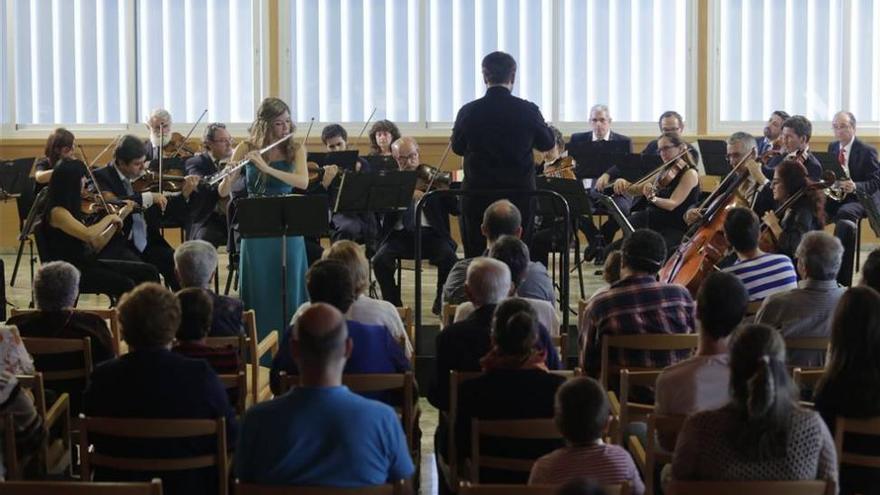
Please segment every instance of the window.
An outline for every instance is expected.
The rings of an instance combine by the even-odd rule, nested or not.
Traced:
[[[138,0],[137,27],[138,120],[143,122],[154,107],[166,108],[177,122],[195,122],[206,108],[208,112],[205,121],[238,122],[252,122],[256,101],[255,97],[254,2],[250,0]]]
[[[128,45],[126,23],[130,2],[111,0],[54,1],[48,0],[12,0],[10,12],[3,12],[10,18],[6,25],[13,31],[12,46],[4,46],[4,53],[12,52],[14,68],[10,74],[4,74],[3,80],[14,84],[14,121],[19,124],[84,123],[120,123],[128,120],[127,49]],[[3,114],[13,113],[6,107]]]
[[[765,120],[773,110],[782,109],[791,114],[801,114],[814,121],[830,121],[836,110],[845,109],[853,111],[860,123],[880,121],[880,30],[880,0],[830,0],[826,1],[788,0],[784,2],[769,0],[722,0],[715,5],[713,28],[716,32],[714,54],[715,93],[710,99],[715,123]]]
[[[282,84],[282,94],[291,95],[288,99],[296,121],[305,122],[312,118],[320,122],[364,122],[376,108],[374,120],[386,118],[398,122],[414,122],[420,120],[419,63],[420,49],[419,0],[295,0],[280,3],[281,33],[286,59],[282,66],[288,80]]]

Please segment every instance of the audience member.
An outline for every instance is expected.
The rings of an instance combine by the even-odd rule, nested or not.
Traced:
[[[21,388],[16,375],[32,375],[35,371],[33,361],[25,348],[16,327],[0,325],[0,417],[11,416],[15,433],[14,445],[18,456],[24,457],[37,454],[45,434],[42,419],[37,413],[32,396]],[[0,483],[6,479],[5,448],[0,448]]]
[[[880,294],[868,287],[853,287],[845,292],[839,301],[832,324],[830,356],[824,376],[818,385],[815,397],[815,408],[822,416],[830,430],[834,433],[836,417],[857,418],[868,418],[880,415]],[[880,470],[855,466],[843,465],[840,471],[840,494],[875,493],[880,486]],[[844,447],[848,452],[874,456],[880,455],[880,447],[875,436],[849,435],[845,436]]]
[[[698,292],[697,299],[697,312],[699,343],[695,356],[672,365],[664,370],[657,379],[655,389],[655,410],[657,414],[688,415],[699,411],[720,408],[729,402],[728,386],[730,379],[728,344],[729,337],[741,322],[747,310],[749,296],[744,286],[736,276],[722,272],[714,272],[705,279]]]
[[[861,285],[870,287],[880,292],[880,248],[873,250],[866,258],[861,268],[861,272],[862,276],[861,281]]]
[[[399,342],[393,338],[384,326],[368,325],[347,319],[347,335],[353,343],[353,351],[347,356],[344,370],[346,374],[359,373],[401,373],[410,370],[410,362],[406,358]],[[345,315],[355,298],[353,280],[345,265],[337,261],[324,259],[317,262],[311,266],[306,275],[306,284],[311,304],[322,303],[329,304]],[[280,346],[280,350],[273,361],[271,378],[273,391],[278,395],[282,389],[279,379],[280,372],[284,371],[289,375],[299,374],[291,351],[290,342],[293,332],[291,327],[283,336]]]
[[[666,258],[666,245],[662,237],[652,230],[639,229],[629,236],[622,244],[621,278],[605,292],[591,299],[584,312],[579,333],[582,350],[580,357],[581,366],[592,376],[597,376],[600,368],[601,338],[605,335],[644,334],[670,334],[691,333],[694,329],[694,303],[688,291],[680,285],[661,283],[656,280],[656,275]],[[688,357],[689,351],[633,351],[611,350],[609,357],[610,363],[617,366],[631,366],[657,368],[668,366]]]
[[[633,494],[640,495],[645,491],[640,475],[629,453],[619,445],[605,445],[602,438],[609,426],[610,416],[610,407],[605,390],[595,379],[582,377],[565,382],[557,391],[555,406],[555,421],[566,442],[566,447],[554,451],[538,459],[532,468],[528,484],[562,484],[583,477],[591,479],[603,484],[613,484],[629,482]]]
[[[459,388],[458,409],[456,420],[456,444],[459,460],[470,456],[472,419],[506,419],[551,418],[553,414],[553,404],[556,391],[566,379],[547,372],[544,353],[535,349],[538,339],[538,324],[530,304],[521,298],[511,298],[497,306],[493,320],[492,348],[486,356],[481,359],[481,366],[485,373],[479,377],[463,382]],[[480,451],[486,455],[507,456],[513,451],[519,458],[536,458],[560,446],[558,441],[523,441],[494,439],[481,442]],[[481,483],[523,483],[527,481],[527,475],[491,469],[482,469],[480,475]]]
[[[395,411],[386,405],[356,395],[342,385],[342,374],[354,344],[348,335],[346,322],[341,312],[328,304],[316,303],[307,308],[294,326],[290,347],[301,374],[301,385],[284,395],[252,407],[244,418],[236,456],[235,474],[242,482],[270,485],[287,485],[363,487],[411,478],[414,471],[405,436]],[[315,264],[313,268],[332,262],[323,261]]]
[[[561,485],[555,495],[606,495],[606,493],[601,486],[593,481],[583,478],[578,478]]]
[[[84,412],[89,417],[204,419],[225,418],[227,439],[236,439],[237,423],[234,410],[230,406],[224,386],[205,360],[187,358],[170,350],[174,336],[180,324],[181,312],[179,303],[171,292],[156,283],[144,283],[122,297],[119,306],[119,320],[130,352],[96,367],[84,395]],[[216,469],[167,472],[131,472],[106,468],[95,468],[95,481],[139,481],[162,478],[163,494],[215,494],[218,489]],[[125,440],[95,436],[92,441],[96,452],[139,458],[192,456],[199,453],[210,454],[214,445],[214,438],[195,441],[191,439],[152,441]]]
[[[843,248],[839,239],[822,231],[811,231],[804,235],[796,251],[797,268],[802,280],[797,288],[784,293],[778,293],[766,298],[756,316],[756,323],[765,324],[781,332],[783,338],[816,337],[830,337],[833,312],[845,289],[838,286],[836,279],[842,260]],[[810,367],[822,366],[825,358],[823,351],[791,351],[789,355],[789,364]]]
[[[206,360],[217,374],[236,374],[239,370],[239,358],[237,350],[231,346],[224,348],[214,347],[207,345],[206,339],[211,328],[213,308],[212,299],[207,290],[191,287],[177,292],[176,296],[181,309],[181,315],[180,324],[176,333],[177,342],[172,350],[190,358]]]
[[[490,204],[484,212],[481,227],[482,235],[487,239],[486,250],[482,256],[488,256],[495,242],[501,237],[506,235],[521,238],[523,232],[521,215],[517,207],[505,198]],[[529,261],[523,275],[523,280],[516,286],[516,296],[547,301],[552,304],[555,300],[555,295],[551,278],[544,264],[533,261]],[[464,285],[468,266],[474,258],[464,258],[455,264],[449,274],[444,285],[442,295],[444,304],[461,304],[467,300]]]
[[[496,240],[489,251],[489,256],[505,263],[509,268],[512,280],[513,294],[518,293],[517,289],[524,279],[528,271],[528,267],[530,263],[528,246],[517,237],[504,235]],[[532,305],[538,316],[538,323],[552,335],[558,335],[560,331],[560,318],[553,303],[543,299],[528,298],[522,297]],[[469,315],[474,309],[470,302],[464,302],[457,307],[454,322],[460,321]]]
[[[215,273],[218,265],[216,248],[208,242],[200,240],[193,240],[182,243],[174,252],[175,272],[182,288],[202,288],[211,296],[213,307],[211,329],[208,335],[212,337],[235,336],[245,333],[243,318],[243,304],[240,299],[221,295],[210,290],[210,284]]]
[[[615,283],[620,280],[621,276],[620,270],[621,268],[621,250],[613,250],[606,255],[603,263],[602,278],[606,285],[600,287],[588,298],[591,300],[596,297],[596,296],[605,292]]]
[[[687,419],[677,440],[672,467],[673,478],[680,480],[731,481],[766,480],[822,480],[837,481],[837,457],[830,433],[818,413],[800,408],[797,403],[797,391],[786,370],[784,341],[779,333],[766,325],[749,325],[737,332],[730,349],[730,379],[731,403],[720,409],[695,413]]]
[[[760,220],[752,210],[741,206],[728,210],[724,225],[724,235],[736,254],[736,262],[724,270],[737,276],[744,284],[748,292],[750,301],[760,301],[772,294],[797,288],[797,274],[790,258],[783,254],[765,253],[758,248],[758,239],[760,232]]]

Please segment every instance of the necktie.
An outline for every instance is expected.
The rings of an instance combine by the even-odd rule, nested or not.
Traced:
[[[839,163],[845,172],[847,172],[846,162],[845,149],[841,147],[839,152],[838,159]]]
[[[147,244],[146,223],[142,213],[134,213],[132,216],[132,225],[131,238],[136,248],[139,252],[143,252]],[[133,195],[133,190],[129,180],[124,180],[123,182],[126,190],[126,194],[130,196]]]

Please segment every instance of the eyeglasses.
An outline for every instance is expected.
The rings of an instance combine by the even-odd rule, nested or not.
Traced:
[[[399,155],[397,158],[398,161],[404,162],[409,161],[416,160],[420,157],[418,152],[414,152],[407,155]]]
[[[849,124],[836,124],[832,125],[832,130],[844,130],[852,128],[853,127]]]

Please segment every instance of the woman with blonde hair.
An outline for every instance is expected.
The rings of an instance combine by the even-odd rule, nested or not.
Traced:
[[[284,329],[294,310],[308,300],[305,284],[305,274],[307,270],[307,259],[304,241],[301,236],[286,237],[286,303],[287,313],[282,318],[279,297],[282,285],[280,277],[281,242],[279,238],[249,238],[241,240],[239,274],[239,295],[244,303],[246,309],[255,309],[257,316],[258,334],[260,339],[274,329]],[[262,155],[259,150],[293,133],[296,129],[290,119],[290,110],[287,104],[279,98],[266,97],[258,108],[256,118],[249,130],[250,136],[235,149],[231,161],[250,160],[244,167],[248,196],[278,196],[292,193],[294,189],[305,189],[308,184],[305,149],[291,137]],[[219,187],[220,195],[225,197],[240,175],[240,170],[224,178]]]

